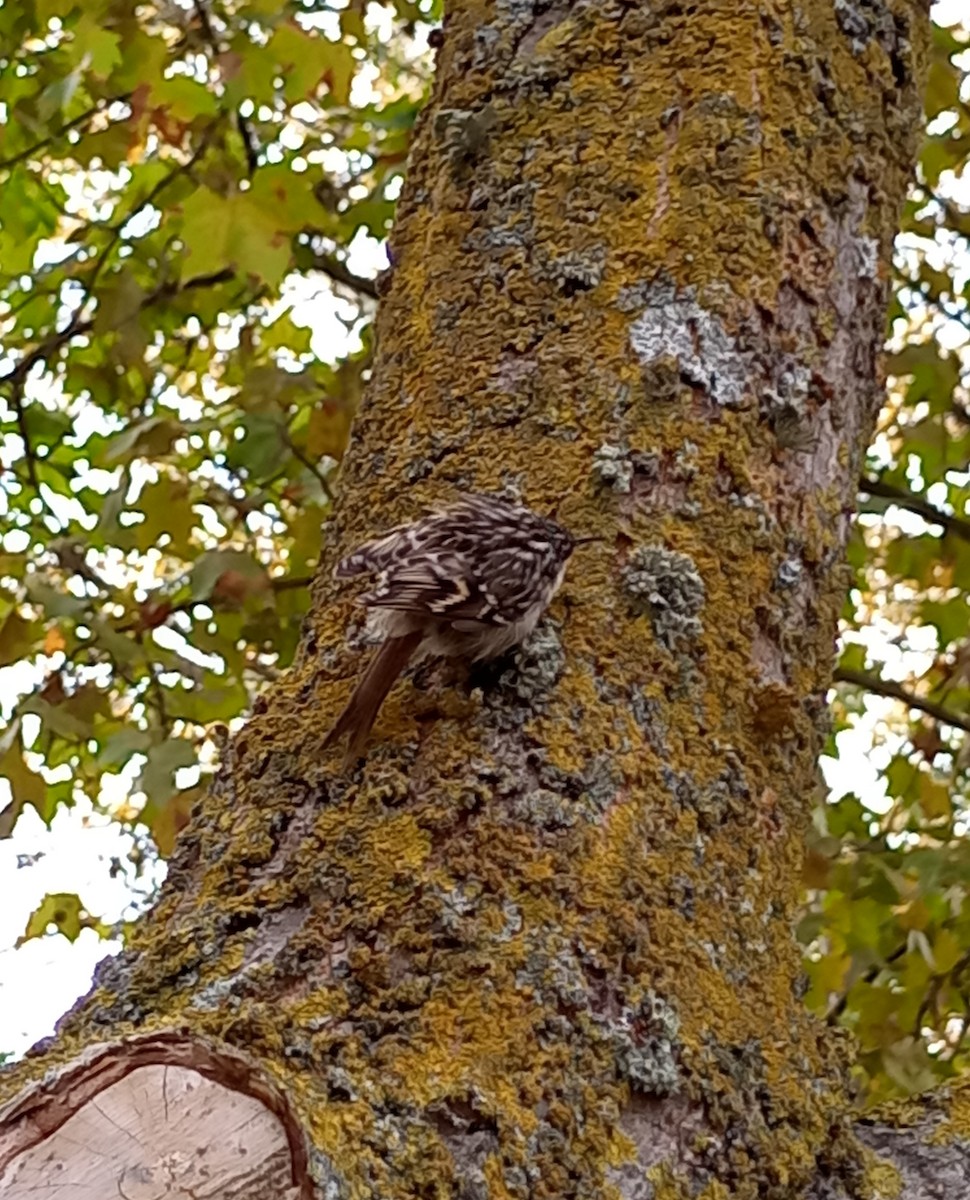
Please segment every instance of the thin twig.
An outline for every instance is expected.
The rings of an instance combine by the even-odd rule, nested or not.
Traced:
[[[146,660],[148,668],[149,686],[154,695],[160,723],[162,729],[167,735],[171,733],[172,723],[168,717],[164,690],[160,681],[160,672],[156,672],[156,664],[148,658],[146,653]]]
[[[238,108],[235,113],[235,122],[244,146],[247,162],[248,174],[251,178],[259,166],[258,150],[254,133],[251,127]],[[217,33],[212,23],[211,16],[203,0],[194,0],[193,7],[202,28],[205,40],[216,59],[222,52]]]
[[[288,576],[270,580],[271,591],[284,592],[309,587],[313,582],[314,576]],[[165,623],[173,615],[188,612],[197,607],[203,605],[213,609],[218,609],[218,604],[213,596],[206,599],[192,598],[172,605],[165,613]],[[143,620],[139,619],[112,628],[115,633],[125,633],[143,630],[145,626]]]
[[[320,469],[319,465],[315,463],[293,444],[292,440],[287,437],[287,442],[291,451],[296,459],[313,474],[320,484],[322,490],[331,504],[335,501],[334,494],[324,472]]]
[[[970,540],[970,519],[944,512],[923,498],[900,486],[878,479],[872,479],[864,477],[859,484],[860,491],[873,496],[889,500],[901,507],[918,515],[929,523],[942,526],[946,531],[966,540]]]
[[[34,492],[40,495],[40,487],[36,465],[36,459],[28,431],[22,385],[21,381],[15,381],[11,394],[11,400],[15,413],[19,435],[23,444],[23,455],[29,481]]]
[[[54,143],[73,129],[102,112],[113,103],[127,103],[131,98],[131,92],[99,100],[94,106],[70,120],[54,132],[7,159],[0,160],[0,170],[9,168],[29,159],[39,151]]]
[[[828,1024],[833,1024],[844,1012],[848,1002],[848,996],[852,986],[859,982],[872,983],[885,968],[895,962],[907,952],[908,944],[904,943],[898,947],[882,961],[872,965],[852,984],[826,1012],[824,1019]]]
[[[300,248],[308,253],[307,268],[321,271],[326,274],[333,280],[373,300],[378,300],[377,286],[375,281],[358,275],[349,269],[344,262],[334,254],[305,245]],[[315,230],[304,231],[311,236],[316,236]]]
[[[939,704],[911,693],[898,683],[856,669],[840,667],[836,669],[833,677],[835,682],[844,682],[853,684],[873,693],[898,700],[912,709],[923,712],[941,722],[970,733],[970,717],[956,713]]]

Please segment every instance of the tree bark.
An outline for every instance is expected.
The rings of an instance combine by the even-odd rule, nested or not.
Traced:
[[[843,556],[860,467],[882,394],[878,370],[893,236],[915,157],[929,17],[920,0],[714,0],[700,7],[677,0],[455,0],[449,6],[433,99],[420,122],[382,288],[374,380],[358,421],[298,663],[233,742],[219,780],[180,839],[160,901],[57,1034],[6,1076],[9,1195],[37,1195],[41,1155],[71,1164],[66,1122],[134,1072],[151,1113],[124,1168],[126,1196],[176,1177],[170,1133],[184,1109],[164,1096],[167,1070],[213,1086],[210,1115],[239,1093],[259,1099],[277,1195],[336,1197],[763,1197],[890,1195],[903,1174],[881,1156],[894,1139],[855,1129],[846,1093],[850,1045],[807,1016],[793,926],[844,575]],[[577,549],[560,601],[515,661],[458,679],[423,668],[391,694],[364,767],[348,778],[320,745],[365,657],[351,591],[330,581],[329,568],[356,541],[462,489],[502,490],[605,542]],[[194,1124],[200,1149],[223,1145],[227,1117]],[[218,1195],[268,1195],[239,1171]],[[184,1179],[203,1169],[183,1145]]]

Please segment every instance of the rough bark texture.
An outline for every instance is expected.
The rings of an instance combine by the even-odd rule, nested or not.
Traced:
[[[843,553],[859,466],[881,395],[878,373],[891,245],[920,130],[918,88],[929,22],[921,0],[713,0],[700,6],[677,0],[454,0],[449,7],[434,99],[423,117],[393,238],[371,398],[361,414],[299,664],[234,744],[220,781],[181,840],[161,902],[32,1070],[64,1059],[108,1030],[184,1028],[245,1050],[282,1088],[309,1141],[309,1170],[321,1195],[400,1197],[784,1197],[879,1193],[888,1171],[862,1153],[845,1117],[846,1048],[806,1016],[792,925],[839,607],[844,593]],[[329,582],[331,561],[357,538],[415,514],[423,503],[465,488],[505,490],[608,542],[578,550],[561,600],[514,665],[453,687],[433,668],[400,686],[385,707],[368,762],[352,779],[319,746],[362,663],[362,639],[349,592]]]

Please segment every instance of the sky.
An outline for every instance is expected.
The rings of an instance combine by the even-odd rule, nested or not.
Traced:
[[[112,877],[111,860],[126,858],[132,843],[119,827],[81,805],[58,813],[48,831],[32,809],[25,810],[10,840],[0,841],[0,879],[4,882],[0,919],[0,1053],[19,1055],[40,1038],[53,1032],[56,1020],[88,989],[96,962],[121,948],[117,941],[104,940],[91,930],[84,930],[73,944],[57,934],[31,940],[15,948],[29,917],[47,892],[77,893],[93,912],[110,924],[133,914],[133,897],[124,871]],[[823,760],[822,768],[834,797],[852,790],[878,812],[883,792],[878,771],[899,747],[891,740],[873,750],[872,727],[892,711],[893,701],[871,696],[866,701],[866,717],[839,738],[839,760]],[[333,357],[335,341],[345,336],[345,328],[336,318],[333,306],[321,305],[318,285],[301,281],[307,292],[294,307],[294,316],[314,328],[313,350],[325,358]],[[899,678],[921,665],[913,656],[892,658],[888,640],[894,631],[874,628],[863,635],[879,657],[890,662],[890,673]],[[372,274],[382,266],[382,250],[362,245],[350,267],[361,274]],[[933,13],[944,24],[954,23],[965,12],[970,0],[938,0]],[[23,690],[15,667],[0,671],[0,696]],[[897,512],[895,522],[914,533],[923,528],[918,519]],[[5,801],[6,784],[0,780],[0,808]]]

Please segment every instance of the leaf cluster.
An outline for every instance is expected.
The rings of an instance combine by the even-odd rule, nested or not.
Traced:
[[[809,1003],[820,1013],[853,1029],[860,1043],[859,1081],[868,1101],[914,1092],[967,1066],[970,1013],[970,630],[970,216],[966,185],[970,155],[970,28],[936,26],[926,102],[927,132],[897,244],[894,297],[890,318],[887,395],[861,483],[860,514],[849,551],[855,580],[846,602],[829,755],[834,759],[866,736],[873,781],[862,781],[820,810],[806,868],[810,899],[802,926],[810,982]]]
[[[134,831],[133,871],[156,851],[166,855],[216,757],[212,731],[245,718],[257,693],[293,657],[338,464],[369,367],[376,255],[393,211],[412,125],[429,77],[425,30],[439,15],[436,0],[389,0],[385,3],[257,0],[27,0],[0,6],[0,508],[0,671],[4,671],[0,766],[11,796],[0,818],[0,837],[31,807],[45,823],[79,799]],[[81,907],[57,896],[52,912],[75,914],[53,925],[74,929]],[[51,923],[38,917],[27,936]]]

